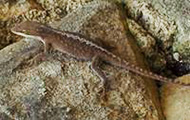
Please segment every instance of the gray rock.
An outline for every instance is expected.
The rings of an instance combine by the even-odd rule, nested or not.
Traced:
[[[0,103],[1,107],[0,111],[3,115],[1,116],[8,116],[12,119],[51,119],[55,120],[64,119],[96,120],[119,119],[125,119],[132,120],[136,119],[141,120],[147,119],[148,120],[159,120],[163,119],[162,113],[160,107],[155,84],[152,80],[140,76],[125,70],[104,64],[101,67],[108,77],[110,88],[107,94],[107,98],[105,101],[101,96],[101,87],[100,80],[92,71],[89,66],[90,62],[80,62],[58,52],[53,51],[48,55],[48,59],[32,65],[27,64],[27,61],[37,61],[33,57],[33,54],[40,51],[42,47],[32,43],[30,48],[34,47],[36,52],[29,51],[26,55],[31,57],[27,57],[29,60],[22,58],[13,54],[7,56],[12,59],[3,60],[1,64],[8,63],[3,61],[17,61],[18,58],[22,59],[15,65],[9,66],[4,70],[9,72],[9,75],[2,72],[2,81],[11,81],[6,83],[5,82],[0,92]],[[113,47],[110,51],[128,61],[145,69],[148,69],[142,57],[138,48],[135,44],[134,39],[129,33],[127,33],[122,21],[123,16],[117,6],[111,3],[97,0],[98,1],[91,2],[82,7],[75,10],[59,21],[54,23],[54,27],[58,26],[58,29],[78,32],[93,39],[93,42],[107,46]],[[25,45],[22,40],[10,47],[14,49],[14,47],[19,46],[18,52],[14,52],[20,55],[25,55]],[[12,49],[5,48],[7,53]],[[35,41],[30,39],[30,43]]]

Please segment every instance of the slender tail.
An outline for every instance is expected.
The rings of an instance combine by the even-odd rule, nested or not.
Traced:
[[[164,82],[170,83],[177,84],[185,86],[190,86],[190,83],[185,83],[187,82],[180,81],[173,79],[161,76],[162,75],[158,75],[152,72],[145,70],[144,70],[141,68],[137,66],[133,65],[132,65],[128,62],[124,60],[121,60],[120,58],[114,57],[117,58],[110,63],[114,64],[116,66],[123,68],[130,71],[146,77],[149,78]],[[119,62],[116,62],[117,61]]]
[[[174,79],[168,78],[154,73],[146,70],[143,70],[143,69],[139,67],[134,65],[130,65],[128,62],[124,61],[125,62],[124,66],[121,67],[130,71],[146,77],[160,81],[168,83],[177,84],[185,86],[190,86],[190,83],[186,83],[182,81],[178,81]]]

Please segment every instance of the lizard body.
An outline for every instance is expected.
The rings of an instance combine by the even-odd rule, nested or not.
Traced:
[[[26,37],[34,38],[39,40],[43,42],[45,46],[45,50],[49,49],[49,45],[50,45],[55,49],[63,53],[65,53],[79,60],[90,61],[92,61],[92,68],[105,84],[106,80],[106,76],[103,73],[99,68],[98,66],[100,61],[103,61],[111,64],[128,70],[146,77],[165,82],[168,82],[178,84],[187,85],[189,84],[181,83],[179,82],[169,78],[161,76],[138,67],[134,65],[132,65],[128,62],[120,58],[112,53],[101,47],[89,41],[88,39],[81,35],[76,33],[64,31],[60,31],[50,27],[37,22],[27,21],[19,24],[12,28],[11,31],[16,34],[19,35]]]

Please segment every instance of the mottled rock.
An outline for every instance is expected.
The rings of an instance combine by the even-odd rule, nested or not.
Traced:
[[[127,19],[128,26],[130,31],[133,35],[137,41],[138,45],[145,55],[149,56],[153,56],[151,55],[156,51],[152,48],[154,48],[156,44],[155,40],[147,31],[143,29],[143,27],[138,24],[133,20],[131,19]]]
[[[0,3],[0,49],[4,48],[6,46],[15,42],[17,42],[16,41],[10,33],[9,29],[15,24],[20,22],[26,20],[38,21],[42,23],[49,23],[55,20],[57,20],[63,17],[67,14],[74,10],[91,1],[93,0],[90,0],[43,0],[21,0],[17,1],[7,0],[1,0]]]
[[[176,27],[172,21],[169,21],[168,17],[161,13],[156,10],[151,4],[151,3],[144,0],[126,0],[126,5],[128,12],[128,13],[134,20],[140,24],[150,33],[155,37],[160,40],[162,41],[164,47],[169,47],[171,44],[173,37],[173,36],[176,31]]]
[[[5,48],[0,51],[0,66],[1,70],[0,72],[0,76],[7,75],[13,72],[13,70],[19,66],[23,61],[28,59],[32,56],[33,56],[39,52],[39,46],[42,44],[38,41],[32,41],[29,39],[30,40],[23,41],[16,43],[13,44]]]
[[[189,73],[190,69],[189,55],[190,55],[189,49],[190,43],[189,45],[190,36],[189,32],[190,30],[190,26],[189,22],[190,16],[190,2],[187,0],[149,0],[151,1],[143,0],[127,0],[125,1],[128,12],[130,18],[137,22],[132,25],[139,24],[154,37],[156,38],[155,41],[160,41],[160,40],[164,43],[162,48],[165,52],[166,55],[171,54],[173,58],[167,60],[168,64],[174,73],[179,75]],[[173,85],[169,84],[163,86],[161,91],[162,95],[162,105],[164,114],[167,120],[190,120],[189,113],[190,115],[189,102],[189,87],[186,87],[178,85]],[[145,32],[136,32],[137,30],[133,28],[129,30],[138,38],[138,36],[142,36]],[[177,78],[180,81],[189,82],[189,75],[188,75]],[[144,37],[139,38],[138,42],[142,42]],[[147,44],[149,41],[148,36],[146,40]],[[141,45],[142,50],[144,51],[147,49],[143,48]],[[148,48],[153,46],[147,46]],[[172,49],[166,49],[167,47]],[[149,49],[148,53],[149,53],[151,49]],[[158,46],[159,44],[154,45]],[[146,54],[147,52],[145,52],[145,56]]]
[[[74,119],[86,120],[93,119],[97,120],[102,119],[102,120],[111,119],[125,119],[132,120],[136,119],[141,120],[147,119],[148,120],[162,120],[163,118],[159,103],[155,85],[153,81],[135,74],[128,71],[104,64],[101,67],[108,77],[110,87],[105,100],[101,96],[101,87],[100,80],[92,71],[89,66],[90,62],[80,62],[73,59],[58,52],[53,51],[48,55],[48,59],[32,65],[28,65],[27,60],[21,58],[20,54],[24,52],[25,54],[25,49],[17,49],[20,50],[19,56],[11,57],[15,55],[9,55],[7,61],[14,61],[19,58],[21,59],[13,68],[7,67],[10,76],[3,74],[1,81],[7,81],[0,90],[0,103],[1,107],[0,111],[3,118],[8,117],[12,119]],[[134,39],[126,29],[123,24],[123,17],[121,12],[117,7],[117,6],[111,3],[102,1],[95,1],[89,3],[82,7],[70,13],[58,22],[54,22],[54,28],[56,25],[58,29],[78,32],[93,39],[93,42],[106,46],[109,46],[111,52],[132,63],[146,69],[148,69],[135,43]],[[23,39],[16,44],[12,45],[10,49],[4,48],[9,51],[17,45],[21,48],[25,48]],[[42,47],[37,44],[30,44],[39,52]],[[29,48],[28,54],[30,57],[33,53]],[[27,62],[25,64],[21,64],[23,60]],[[31,38],[28,42],[34,42]],[[25,38],[24,40],[29,40]]]
[[[190,66],[189,68],[190,62],[190,26],[189,22],[190,18],[190,2],[187,0],[166,0],[168,1],[160,0],[161,1],[152,0],[152,3],[155,7],[157,9],[161,12],[168,16],[170,20],[174,21],[177,27],[177,31],[174,36],[174,41],[172,45],[172,48],[171,55],[173,58],[173,60],[170,60],[168,61],[174,73],[179,75],[183,75],[187,73],[190,73]],[[177,53],[178,57],[176,58],[175,56]]]
[[[13,17],[21,14],[29,10],[31,6],[26,0],[22,0],[18,2],[14,1],[6,0],[2,0],[0,3],[0,20],[4,21],[9,19]]]
[[[165,53],[166,54],[164,54],[159,51],[154,51],[154,53],[159,52],[163,55],[161,56],[163,57],[157,58],[160,59],[164,58],[166,60],[160,60],[163,61],[167,61],[165,62],[158,62],[164,65],[158,65],[162,68],[167,65],[167,68],[169,68],[173,71],[174,75],[179,73],[178,69],[183,70],[181,74],[188,73],[190,72],[190,68],[182,65],[186,65],[189,66],[190,64],[190,41],[190,36],[189,32],[190,30],[190,26],[189,21],[190,17],[190,2],[187,0],[152,0],[148,1],[144,0],[125,0],[127,10],[130,17],[131,17],[153,36],[156,38],[157,43],[163,42],[162,43],[162,48]],[[175,55],[178,54],[179,57],[176,59]],[[161,44],[156,44],[157,48],[159,46]],[[145,52],[145,55],[149,54]],[[154,62],[154,59],[150,61]],[[168,59],[172,57],[174,58],[170,59]],[[168,64],[164,64],[167,62]]]
[[[176,52],[180,53],[180,55],[185,56],[189,56],[190,54],[189,50],[190,48],[190,26],[189,22],[190,16],[190,4],[189,0],[158,0],[160,1],[155,0],[151,0],[152,5],[161,13],[162,13],[169,17],[168,18],[169,20],[174,21],[177,27],[177,31],[174,38],[175,39],[174,43],[172,47],[173,47],[173,51]]]

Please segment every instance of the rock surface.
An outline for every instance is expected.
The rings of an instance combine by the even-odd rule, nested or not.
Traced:
[[[187,56],[189,57],[190,55],[189,48],[190,50],[190,22],[189,24],[190,16],[190,4],[189,0],[158,0],[160,1],[155,0],[151,0],[152,5],[160,12],[168,17],[169,20],[174,21],[177,27],[177,32],[175,33],[174,40],[175,40],[172,46],[173,47],[173,51],[174,53],[177,52],[182,56],[184,57]]]
[[[176,31],[176,27],[172,21],[169,21],[168,17],[163,14],[162,13],[157,11],[152,5],[152,4],[144,0],[126,0],[126,7],[128,11],[128,14],[136,21],[146,29],[151,35],[160,40],[165,48],[170,46],[171,44],[170,45],[173,36]]]
[[[16,40],[10,35],[10,31],[9,30],[12,26],[13,25],[20,22],[24,20],[28,20],[39,21],[43,23],[49,23],[55,20],[57,20],[63,17],[67,14],[87,3],[93,0],[52,0],[23,0],[12,2],[14,1],[8,0],[1,0],[0,3],[0,49],[1,49],[10,44],[16,42]]]
[[[165,51],[165,58],[169,57],[166,55],[171,54],[173,59],[166,60],[169,66],[175,75],[182,75],[186,74],[190,72],[190,62],[189,58],[190,54],[189,50],[190,46],[190,26],[189,22],[190,18],[190,4],[189,0],[152,0],[148,1],[144,0],[126,0],[126,7],[129,13],[133,20],[130,20],[130,26],[136,26],[141,25],[142,28],[136,27],[130,28],[131,32],[135,35],[139,43],[150,43],[148,44],[139,45],[145,53],[145,55],[157,52],[154,48],[159,44],[153,45],[151,41],[162,41],[164,46],[161,49]],[[161,93],[162,105],[164,114],[167,120],[189,120],[190,118],[189,113],[190,115],[189,100],[190,96],[189,95],[189,87],[187,87],[176,85],[167,84],[162,87]],[[184,81],[189,84],[189,74],[181,77],[177,78],[180,81]],[[150,35],[158,40],[152,38],[150,42]],[[147,30],[146,32],[143,32],[143,28]],[[144,35],[147,31],[150,33]],[[166,49],[167,47],[172,49]],[[150,49],[144,49],[148,47]]]
[[[168,84],[169,85],[164,85],[162,88],[162,94],[161,96],[162,106],[164,114],[165,115],[167,120],[189,120],[190,118],[190,99],[190,88],[178,85],[174,85]],[[184,75],[186,76],[179,77],[178,80],[181,81],[186,81],[186,83],[190,83],[190,75]]]
[[[101,84],[99,84],[100,80],[92,71],[89,66],[90,62],[80,62],[58,52],[53,51],[48,55],[48,59],[34,64],[28,64],[28,61],[35,61],[33,56],[43,48],[37,41],[26,38],[16,43],[1,50],[2,54],[0,64],[1,81],[0,98],[0,115],[2,119],[72,119],[88,120],[93,119],[104,120],[108,119],[147,120],[162,120],[163,118],[159,103],[154,81],[115,67],[104,64],[101,66],[103,70],[109,77],[110,89],[107,93],[107,99],[103,100],[101,97]],[[145,69],[147,69],[143,59],[139,53],[138,47],[135,44],[134,39],[128,31],[127,33],[122,21],[123,17],[118,8],[112,3],[101,1],[95,1],[89,3],[82,7],[75,10],[62,19],[54,23],[53,27],[58,26],[58,29],[78,32],[93,39],[95,43],[112,47],[110,51],[128,61]],[[2,67],[6,64],[9,64],[4,68]]]
[[[153,65],[151,66],[154,68],[160,69],[167,68],[171,69],[174,74],[183,75],[190,72],[190,51],[190,35],[189,33],[190,29],[189,18],[190,2],[187,0],[152,0],[148,1],[144,0],[125,0],[127,11],[129,16],[144,28],[149,34],[147,37],[147,42],[144,38],[146,36],[142,37],[142,39],[143,40],[138,40],[139,44],[144,43],[149,43],[150,39],[149,35],[150,35],[157,39],[154,40],[157,44],[146,52],[143,53],[147,56],[151,53],[150,55],[152,55],[150,59],[150,60]],[[133,30],[132,28],[134,34],[139,36],[139,34],[142,36],[145,34],[143,33],[138,33],[138,31],[133,28]],[[147,48],[149,48],[151,44],[147,44]],[[157,56],[153,55],[155,54],[160,54]],[[145,45],[142,49],[144,50]],[[153,59],[156,58],[156,60]],[[135,25],[137,24],[132,24]],[[178,73],[181,72],[180,74]]]

